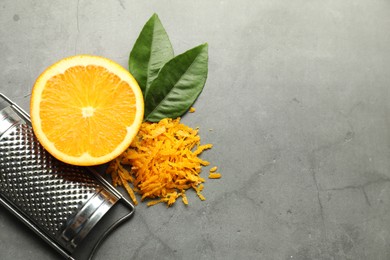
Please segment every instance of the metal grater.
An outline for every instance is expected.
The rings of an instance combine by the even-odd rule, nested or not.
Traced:
[[[102,217],[120,200],[131,210],[127,215],[113,224],[95,245],[94,252],[100,243],[110,231],[133,214],[135,207],[128,201],[95,171],[91,168],[69,165],[59,161],[52,156],[40,145],[33,132],[28,114],[0,93],[0,203],[8,209],[66,258],[73,259],[72,254]]]

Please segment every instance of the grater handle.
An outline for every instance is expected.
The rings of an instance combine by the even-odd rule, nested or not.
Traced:
[[[111,233],[122,224],[128,220],[132,217],[135,211],[135,208],[130,201],[129,201],[119,192],[110,184],[109,184],[107,180],[100,175],[96,170],[95,168],[91,167],[86,167],[92,172],[92,174],[93,172],[103,185],[104,187],[110,191],[119,198],[118,202],[122,202],[125,206],[129,208],[130,212],[115,222],[109,227],[107,229],[101,236],[94,246],[90,253],[88,260],[91,260],[102,244]]]
[[[92,250],[91,251],[88,260],[92,260],[95,254],[100,247],[101,245],[112,232],[122,224],[128,220],[132,217],[135,211],[135,210],[134,206],[125,199],[124,198],[122,199],[118,200],[126,204],[124,205],[130,208],[130,212],[115,222],[104,232],[96,243]]]

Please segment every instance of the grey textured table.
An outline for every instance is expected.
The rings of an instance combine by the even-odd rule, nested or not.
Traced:
[[[204,42],[209,42],[209,75],[204,91],[196,103],[196,113],[184,116],[184,123],[194,127],[199,126],[203,143],[213,142],[214,148],[204,154],[204,158],[219,166],[223,179],[206,181],[204,193],[207,200],[202,203],[193,192],[188,194],[190,203],[187,208],[180,202],[168,210],[164,204],[147,208],[144,203],[136,207],[135,217],[115,232],[97,254],[96,259],[390,259],[390,2],[385,0],[302,1],[212,1],[208,0],[194,1],[173,0],[133,1],[118,0],[96,1],[22,1],[0,0],[0,90],[28,111],[31,88],[37,76],[48,66],[66,56],[85,53],[105,56],[127,67],[128,55],[143,25],[154,12],[158,14],[168,33],[177,54]],[[0,207],[0,259],[60,259],[59,255]]]

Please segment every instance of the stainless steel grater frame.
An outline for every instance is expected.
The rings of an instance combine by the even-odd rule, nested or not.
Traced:
[[[124,216],[111,225],[102,235],[91,252],[91,257],[105,237],[120,224],[130,218],[134,214],[135,207],[127,200],[93,168],[69,165],[59,161],[52,156],[40,145],[33,132],[28,114],[4,95],[0,93],[0,203],[67,259],[73,259],[72,254],[79,245],[98,222],[116,203],[121,202],[129,209],[129,213]]]

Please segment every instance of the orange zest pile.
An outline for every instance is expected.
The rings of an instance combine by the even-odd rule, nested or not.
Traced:
[[[111,174],[113,186],[124,186],[134,203],[137,205],[136,192],[142,195],[141,200],[148,199],[152,199],[146,204],[149,206],[164,202],[170,207],[180,196],[184,204],[188,205],[188,200],[185,191],[192,188],[201,200],[205,200],[205,198],[201,193],[205,179],[200,176],[202,166],[208,166],[210,163],[198,157],[204,150],[212,148],[211,144],[200,145],[200,137],[198,134],[198,129],[193,129],[181,123],[180,118],[174,119],[165,118],[158,123],[143,122],[137,136],[133,141],[129,148],[121,155],[110,163],[107,169],[107,173]],[[211,171],[210,174],[216,174]],[[220,178],[220,173],[219,176],[213,176]]]

